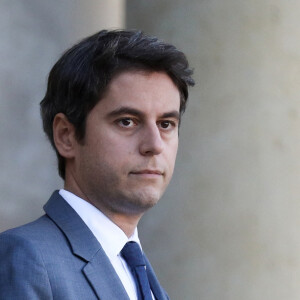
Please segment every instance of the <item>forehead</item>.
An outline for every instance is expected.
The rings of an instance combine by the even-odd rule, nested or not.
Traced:
[[[170,110],[175,111],[173,110],[179,111],[180,101],[180,94],[177,87],[166,73],[162,72],[131,71],[129,72],[122,72],[112,79],[103,98],[99,102],[98,104],[104,111],[109,110],[113,110],[121,106],[131,107],[137,109],[139,109],[145,112],[164,112]]]

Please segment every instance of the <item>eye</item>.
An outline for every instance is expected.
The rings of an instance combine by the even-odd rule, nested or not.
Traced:
[[[170,129],[176,127],[176,123],[172,121],[166,120],[162,121],[159,123],[159,125],[160,127],[165,130],[168,129]]]
[[[117,120],[117,124],[122,127],[126,128],[130,128],[136,125],[136,121],[135,123],[134,120],[130,118],[126,117],[128,118],[124,118]]]

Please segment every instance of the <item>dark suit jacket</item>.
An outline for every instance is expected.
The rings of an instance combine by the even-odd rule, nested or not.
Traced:
[[[0,300],[31,300],[38,299],[45,300],[49,299],[74,300],[81,299],[88,300],[92,299],[111,300],[129,300],[126,291],[101,246],[92,233],[82,220],[56,190],[44,207],[46,214],[37,220],[24,226],[6,231],[0,235]],[[168,300],[167,295],[161,287],[148,260],[146,258],[147,270],[151,288],[157,300]]]

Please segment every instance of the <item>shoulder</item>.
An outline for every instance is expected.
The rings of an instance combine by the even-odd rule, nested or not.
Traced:
[[[41,236],[38,232],[38,224],[42,225],[44,221],[42,218],[38,221],[13,229],[12,229],[0,234],[0,279],[0,300],[3,295],[4,299],[37,299],[39,298],[48,299],[51,294],[50,284],[42,253],[42,251],[38,245],[38,241],[42,240]]]
[[[44,236],[45,238],[45,231],[47,232],[56,231],[57,229],[55,225],[46,215],[45,215],[30,223],[5,231],[0,234],[0,240],[4,240],[8,242],[12,240],[32,240],[30,241],[41,240]],[[0,243],[0,246],[3,246],[3,243]]]
[[[56,245],[66,244],[66,239],[62,232],[50,218],[46,214],[35,221],[16,228],[11,229],[4,232],[0,234],[0,260],[3,260],[3,257],[9,257],[13,260],[13,257],[21,259],[23,257],[29,255],[28,251],[32,252],[37,259],[39,255],[42,257],[52,249],[55,251]]]
[[[29,259],[32,258],[36,261],[43,256],[41,254],[45,245],[46,241],[49,240],[49,236],[57,235],[58,229],[48,217],[45,215],[35,221],[16,228],[10,229],[0,234],[0,261],[6,260],[7,261],[9,260],[14,263],[18,263],[25,257]]]
[[[4,232],[0,234],[0,260],[8,260],[8,258],[12,259],[13,261],[16,260],[16,264],[23,256],[28,256],[29,252],[35,252],[36,247],[37,246],[33,245],[38,243],[39,230],[37,231],[33,229],[37,226],[33,226],[31,222],[30,224],[24,225],[17,228],[11,229]],[[38,252],[33,255],[37,258]]]

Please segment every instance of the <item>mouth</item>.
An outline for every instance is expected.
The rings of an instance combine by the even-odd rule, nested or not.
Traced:
[[[139,170],[130,172],[130,174],[139,176],[150,177],[157,177],[162,176],[165,174],[162,171],[153,169],[145,169],[143,170]]]

